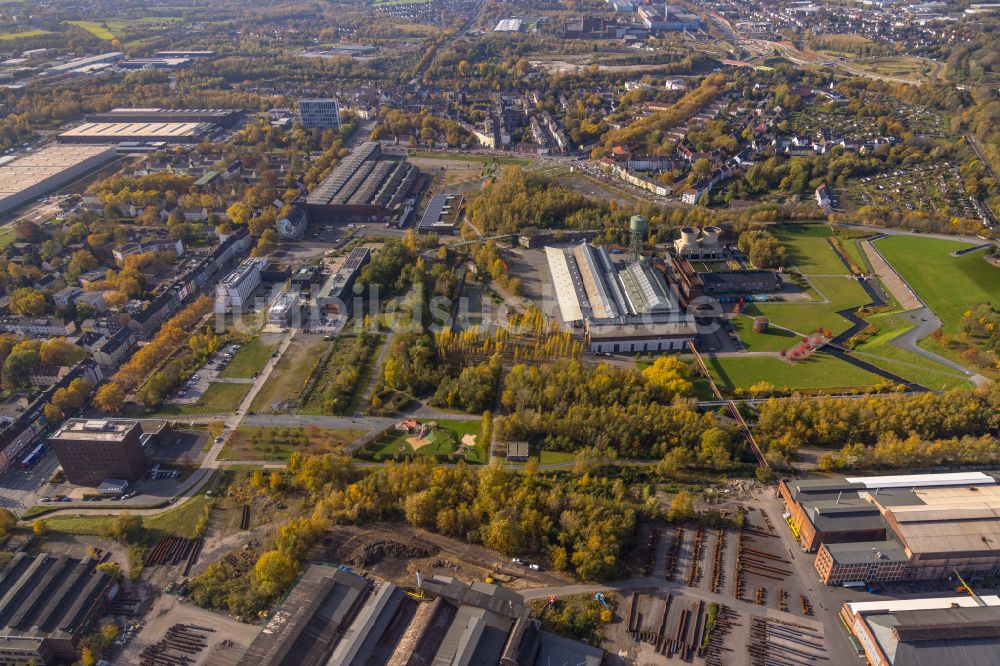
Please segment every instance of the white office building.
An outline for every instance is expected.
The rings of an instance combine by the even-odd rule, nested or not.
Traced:
[[[254,291],[261,284],[261,272],[267,265],[267,260],[258,258],[251,258],[244,261],[217,285],[216,312],[224,312],[229,308],[235,310],[242,309]]]
[[[304,99],[299,101],[299,110],[302,127],[307,129],[318,128],[324,129],[328,128],[336,130],[340,128],[341,122],[338,102],[334,99],[328,98],[324,99]]]

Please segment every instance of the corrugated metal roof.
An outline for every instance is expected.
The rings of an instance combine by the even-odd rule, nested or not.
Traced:
[[[859,483],[870,489],[900,487],[923,487],[973,485],[991,485],[996,484],[996,480],[992,477],[981,472],[956,472],[952,473],[873,476],[865,477],[844,477],[848,483]]]

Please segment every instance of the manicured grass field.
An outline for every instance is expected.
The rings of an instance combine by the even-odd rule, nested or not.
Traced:
[[[251,385],[244,383],[228,383],[212,382],[198,401],[193,404],[164,404],[159,410],[159,414],[172,415],[219,414],[228,414],[235,410],[249,390]]]
[[[1000,270],[984,261],[982,251],[971,252],[954,258],[948,254],[970,245],[963,242],[913,236],[895,235],[876,241],[875,245],[889,263],[902,277],[914,291],[942,321],[944,332],[955,334],[960,331],[962,315],[971,306],[980,302],[991,302],[994,307],[1000,307]]]
[[[738,334],[747,351],[766,351],[775,352],[795,346],[800,336],[791,331],[771,325],[765,333],[757,333],[752,329],[753,319],[744,315],[740,315],[731,320],[731,324]]]
[[[448,455],[455,451],[463,436],[469,434],[476,436],[477,440],[475,448],[468,450],[465,459],[470,462],[484,463],[487,455],[483,443],[478,441],[481,431],[481,423],[477,420],[462,421],[438,420],[435,432],[436,437],[434,442],[414,450],[408,439],[415,436],[410,434],[392,432],[365,447],[381,458],[391,457],[398,453],[418,455]]]
[[[864,370],[819,351],[806,360],[791,364],[777,357],[729,357],[708,359],[707,363],[716,381],[730,389],[741,388],[745,389],[759,382],[766,382],[779,389],[821,389],[850,388],[874,385],[880,383],[880,378]]]
[[[809,334],[821,327],[836,335],[850,328],[850,322],[838,315],[838,311],[863,305],[871,300],[858,282],[850,277],[850,271],[838,257],[828,240],[832,232],[826,224],[802,224],[775,225],[771,230],[787,249],[789,254],[789,264],[797,270],[808,275],[817,299],[828,300],[828,303],[789,302],[779,303],[750,303],[744,309],[742,313],[749,316],[766,315],[774,325],[802,334]],[[751,351],[777,351],[787,346],[778,346],[779,339],[756,339],[758,346],[754,347],[752,338],[747,345]]]
[[[838,275],[849,274],[849,270],[838,258],[827,240],[831,234],[830,228],[825,224],[789,224],[772,227],[771,231],[785,247],[788,252],[788,264],[804,274]]]
[[[761,314],[767,316],[773,324],[804,334],[815,332],[821,326],[836,335],[850,328],[850,322],[837,314],[838,311],[863,305],[871,300],[857,281],[849,277],[812,277],[808,278],[819,294],[827,299],[829,303],[750,303],[744,309],[742,313],[751,316]]]
[[[860,359],[933,390],[938,390],[960,386],[968,387],[972,384],[961,375],[952,369],[937,363],[918,354],[901,349],[891,344],[892,340],[912,328],[911,324],[894,313],[885,313],[866,317],[867,321],[880,328],[878,333],[856,346],[855,353]]]
[[[839,240],[849,260],[856,266],[866,273],[872,273],[873,269],[867,256],[861,246],[861,242],[865,242],[865,238],[855,238],[841,237]]]
[[[249,342],[243,344],[220,374],[221,377],[248,378],[262,369],[270,357],[273,350],[272,346],[263,344],[256,338]]]
[[[364,434],[364,430],[340,429],[325,429],[316,427],[292,428],[265,426],[240,426],[232,435],[220,453],[220,460],[256,461],[261,460],[286,461],[294,451],[298,451],[307,455],[315,455],[338,452],[346,445]]]
[[[10,32],[0,33],[0,41],[4,41],[41,36],[43,35],[52,34],[50,31],[42,29],[33,29],[31,30],[16,32]]]

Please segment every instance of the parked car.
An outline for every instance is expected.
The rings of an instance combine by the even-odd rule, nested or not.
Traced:
[[[536,571],[540,571],[541,567],[537,564],[532,563],[528,565],[529,569]]]
[[[514,564],[518,565],[522,565],[525,563],[519,558],[512,558],[511,562]]]

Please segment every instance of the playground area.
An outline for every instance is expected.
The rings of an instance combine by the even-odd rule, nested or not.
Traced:
[[[363,456],[376,460],[411,458],[418,456],[432,456],[440,460],[464,460],[478,463],[485,462],[485,453],[479,443],[480,425],[478,421],[419,421],[413,418],[405,418],[380,437],[367,444],[362,451]]]

